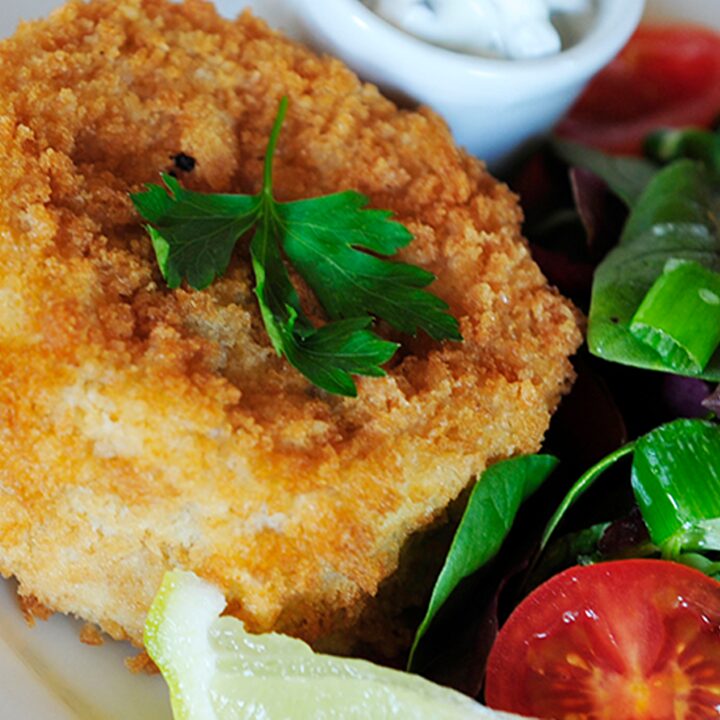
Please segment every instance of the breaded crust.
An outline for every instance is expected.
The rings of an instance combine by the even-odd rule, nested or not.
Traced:
[[[174,5],[164,0],[99,0],[71,3],[45,21],[22,26],[0,49],[0,570],[19,579],[21,593],[55,611],[72,613],[96,624],[112,636],[141,643],[145,613],[166,569],[187,568],[220,585],[231,599],[231,609],[257,631],[275,628],[315,641],[350,630],[383,579],[393,573],[406,538],[431,523],[489,462],[538,449],[552,412],[573,376],[569,358],[581,340],[573,307],[548,286],[520,236],[521,212],[515,196],[454,144],[444,123],[429,110],[402,111],[334,59],[319,56],[271,31],[248,13],[231,24],[201,0]],[[361,379],[358,399],[344,399],[319,392],[272,351],[259,318],[244,242],[227,276],[205,292],[167,291],[128,195],[173,167],[173,157],[182,152],[198,161],[194,170],[176,172],[189,188],[211,191],[257,192],[270,126],[282,95],[290,96],[290,109],[276,159],[275,186],[281,200],[353,188],[370,196],[373,206],[392,209],[417,237],[401,257],[437,273],[433,291],[446,299],[461,322],[464,344],[408,339],[385,379]]]

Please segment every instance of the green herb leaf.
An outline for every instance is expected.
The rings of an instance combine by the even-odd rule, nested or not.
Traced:
[[[557,139],[553,143],[554,150],[569,166],[583,168],[592,172],[606,182],[610,189],[630,207],[635,205],[658,170],[657,166],[651,162],[639,158],[609,155],[582,145]]]
[[[283,354],[291,364],[317,386],[336,394],[355,397],[357,390],[351,375],[384,376],[384,372],[380,366],[391,358],[397,350],[397,344],[385,341],[367,329],[372,323],[370,316],[329,323],[316,330],[302,311],[298,294],[292,284],[274,237],[271,215],[265,215],[251,242],[251,255],[257,283],[256,294],[268,334],[277,352]]]
[[[436,582],[425,616],[416,633],[407,666],[411,667],[420,641],[427,631],[438,612],[463,579],[467,578],[489,562],[499,551],[512,526],[521,504],[535,492],[554,470],[558,462],[556,458],[546,455],[533,455],[514,458],[494,465],[487,469],[477,482],[472,492],[441,572]]]
[[[671,259],[694,261],[712,271],[720,271],[720,236],[717,211],[720,200],[712,178],[701,164],[689,160],[679,160],[658,173],[637,202],[625,228],[620,243],[599,266],[595,274],[588,328],[588,343],[592,353],[609,361],[656,370],[668,371],[709,380],[720,380],[720,353],[715,354],[703,371],[689,371],[672,367],[653,349],[636,338],[630,330],[631,323],[644,298]]]
[[[380,366],[391,358],[398,348],[397,344],[383,340],[367,329],[372,323],[372,318],[349,319],[333,322],[309,333],[296,332],[294,326],[295,319],[292,317],[285,333],[283,350],[289,362],[317,386],[339,395],[356,396],[356,389],[351,374],[378,377],[386,375]]]
[[[388,257],[413,240],[410,232],[399,223],[390,221],[390,212],[364,209],[369,199],[358,193],[350,191],[315,199],[277,205],[277,222],[283,248],[291,262],[306,280],[332,319],[343,319],[371,315],[382,318],[399,330],[414,335],[420,328],[436,339],[461,339],[457,321],[447,313],[448,306],[436,296],[421,290],[435,279],[431,273],[412,265],[384,260],[363,250]]]
[[[666,265],[664,272],[651,287],[630,323],[630,332],[634,337],[653,349],[663,360],[667,367],[679,372],[699,373],[703,371],[720,343],[720,273],[714,272],[692,261],[679,261],[672,259]]]
[[[202,290],[227,271],[237,241],[250,231],[254,231],[250,246],[260,312],[273,347],[313,383],[329,392],[353,397],[357,391],[352,375],[384,376],[382,365],[393,356],[399,345],[384,340],[370,330],[375,318],[384,320],[399,330],[414,334],[421,329],[437,340],[462,340],[457,320],[447,313],[448,305],[424,289],[435,279],[431,273],[411,265],[383,260],[411,242],[413,236],[386,211],[365,209],[369,200],[355,191],[281,204],[273,198],[272,165],[287,107],[287,99],[283,99],[268,143],[262,190],[256,196],[205,194],[184,190],[174,178],[163,175],[164,186],[148,185],[146,191],[131,196],[136,208],[146,221],[161,272],[170,288],[178,288],[184,280],[194,289]],[[303,311],[285,263],[285,255],[311,287],[331,322],[316,329]]]
[[[720,549],[720,427],[712,423],[696,420],[680,420],[660,427],[637,441],[632,471],[633,490],[652,539],[656,544],[665,546],[666,554],[675,554],[681,550],[695,550]]]
[[[259,206],[258,199],[252,196],[232,195],[208,195],[185,190],[173,177],[163,174],[162,178],[165,186],[147,185],[147,192],[131,195],[133,202],[140,215],[151,224],[148,228],[163,276],[171,289],[178,288],[184,279],[195,290],[204,289],[226,272],[236,243],[257,221]]]

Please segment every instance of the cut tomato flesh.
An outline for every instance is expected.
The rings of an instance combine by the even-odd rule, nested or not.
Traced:
[[[625,153],[641,153],[644,138],[654,130],[667,127],[710,126],[720,113],[720,34],[705,28],[690,26],[660,26],[641,26],[616,59],[595,77],[578,102],[556,129],[560,136],[612,152]]]
[[[555,577],[536,590],[516,610],[502,629],[489,659],[485,697],[490,707],[554,720],[704,720],[720,716],[720,584],[696,571],[674,563],[650,560],[629,560],[571,569]]]

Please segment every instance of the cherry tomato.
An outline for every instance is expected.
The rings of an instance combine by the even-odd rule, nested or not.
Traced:
[[[644,138],[653,130],[670,127],[709,127],[720,114],[720,34],[702,27],[649,25],[641,26],[618,57],[596,76],[567,117],[559,124],[557,131],[560,136],[611,152],[628,154],[641,152]]]
[[[486,679],[486,702],[494,708],[531,716],[561,720],[706,720],[720,717],[720,583],[687,566],[659,560],[625,560],[572,568],[550,579],[525,599],[504,625],[490,654]]]

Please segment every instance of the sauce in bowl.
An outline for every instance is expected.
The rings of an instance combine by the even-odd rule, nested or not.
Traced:
[[[591,0],[365,0],[367,6],[392,24],[418,38],[448,49],[477,56],[518,60],[538,58],[558,53],[568,44],[561,31],[561,25],[567,25],[567,17],[561,19],[559,24],[554,21],[556,16],[586,14],[591,10]]]

